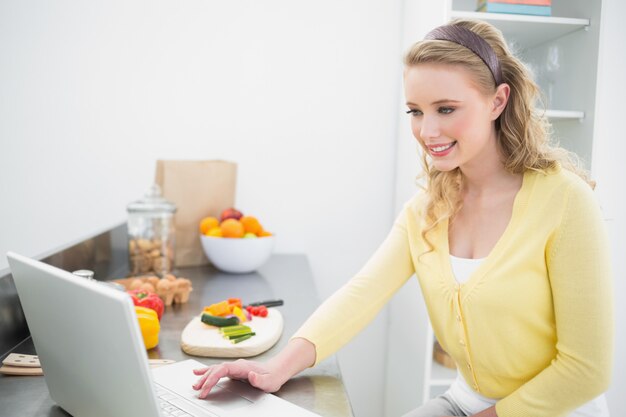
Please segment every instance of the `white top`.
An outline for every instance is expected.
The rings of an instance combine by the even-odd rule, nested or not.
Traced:
[[[457,378],[450,387],[447,392],[466,415],[472,415],[492,406],[496,403],[498,399],[485,397],[473,390],[466,382],[460,373],[457,373]],[[484,259],[473,259],[461,258],[450,255],[450,260],[453,273],[457,282],[461,284],[467,282],[471,276]],[[606,401],[605,395],[602,394],[569,414],[567,417],[609,417],[609,413]]]
[[[450,254],[450,260],[453,273],[457,282],[461,284],[467,282],[473,273],[484,259],[485,258],[477,259],[473,259],[461,258],[454,256]]]

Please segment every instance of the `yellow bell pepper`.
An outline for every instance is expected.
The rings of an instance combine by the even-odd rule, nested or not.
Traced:
[[[157,313],[153,310],[145,307],[135,306],[135,310],[146,349],[151,349],[158,345],[159,341],[158,338],[160,330],[160,325]]]
[[[237,306],[234,306],[232,313],[239,318],[241,324],[242,323],[247,321],[247,318],[245,314],[241,308]]]
[[[231,314],[231,310],[229,306],[228,300],[225,300],[218,303],[213,304],[207,307],[205,307],[203,311],[209,314],[216,316],[227,316],[225,315]]]

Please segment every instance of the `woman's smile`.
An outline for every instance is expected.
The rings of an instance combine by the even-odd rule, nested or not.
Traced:
[[[457,142],[455,141],[445,144],[440,144],[426,145],[429,152],[433,157],[442,157],[447,155],[450,153]]]

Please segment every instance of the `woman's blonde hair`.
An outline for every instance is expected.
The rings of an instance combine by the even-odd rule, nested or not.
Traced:
[[[539,89],[525,65],[511,53],[500,31],[486,22],[472,20],[458,19],[448,23],[471,30],[485,40],[495,52],[501,68],[503,82],[510,86],[510,93],[507,105],[495,123],[498,143],[506,170],[512,173],[523,173],[528,170],[547,171],[559,166],[577,173],[593,187],[587,173],[582,167],[577,157],[564,149],[550,144],[550,126],[543,111],[535,111],[536,104],[543,101]],[[460,66],[469,71],[473,78],[476,87],[487,95],[495,94],[496,88],[494,75],[483,59],[467,48],[457,43],[443,40],[424,40],[414,44],[406,54],[404,60],[405,66],[409,67],[425,63],[434,63]],[[438,225],[454,216],[461,207],[461,192],[463,185],[463,177],[459,168],[449,171],[440,171],[434,168],[430,162],[427,152],[422,153],[423,174],[419,177],[426,177],[427,183],[425,187],[426,197],[425,215],[426,226],[423,230],[423,236],[429,244],[426,234]]]

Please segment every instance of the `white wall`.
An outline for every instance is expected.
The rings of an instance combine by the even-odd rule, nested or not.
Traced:
[[[12,250],[33,256],[125,221],[125,204],[140,197],[153,178],[155,159],[227,159],[239,163],[237,207],[258,216],[279,238],[277,251],[308,253],[320,295],[325,298],[356,272],[385,236],[392,220],[395,136],[401,63],[399,1],[363,0],[300,2],[281,0],[224,2],[212,1],[117,0],[104,2],[0,0],[0,254]],[[341,366],[357,417],[383,415],[384,315],[341,353]],[[0,255],[0,270],[8,265]]]

